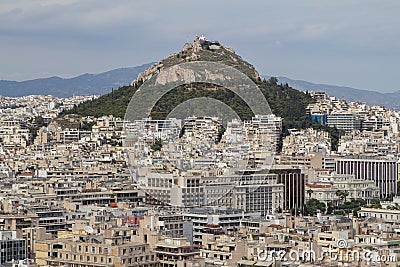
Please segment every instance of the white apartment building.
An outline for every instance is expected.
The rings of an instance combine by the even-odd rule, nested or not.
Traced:
[[[398,223],[400,220],[400,210],[385,209],[371,208],[362,207],[360,211],[358,213],[359,216],[366,217],[374,217],[378,219],[381,219],[386,222],[393,223]]]
[[[202,237],[205,229],[209,226],[220,226],[222,230],[227,231],[225,232],[235,231],[239,228],[243,219],[250,218],[257,214],[251,213],[245,213],[239,210],[214,207],[204,207],[190,210],[188,213],[183,213],[183,218],[193,222],[193,244],[202,245]]]
[[[276,116],[272,114],[270,115],[257,115],[253,117],[251,121],[245,121],[244,124],[246,128],[250,140],[254,142],[259,142],[262,146],[264,150],[271,152],[277,152],[279,140],[282,129],[282,118]]]
[[[142,137],[147,140],[153,140],[159,138],[163,140],[173,139],[178,137],[180,133],[182,125],[182,121],[178,119],[173,118],[165,120],[154,120],[147,118],[141,120],[137,120],[133,122],[125,122],[125,135],[133,134],[138,137]]]

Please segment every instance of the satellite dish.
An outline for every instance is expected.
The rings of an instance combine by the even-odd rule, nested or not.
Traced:
[[[85,226],[83,229],[89,234],[92,234],[94,232],[93,228],[89,226]]]

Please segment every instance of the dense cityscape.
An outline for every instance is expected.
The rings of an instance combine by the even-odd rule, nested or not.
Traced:
[[[0,267],[329,267],[400,267],[400,90],[398,83],[400,32],[399,1],[351,0],[342,1],[310,0],[229,1],[29,0],[0,0]]]
[[[51,96],[3,97],[1,111],[1,209],[0,220],[1,264],[14,262],[22,266],[233,266],[268,266],[275,263],[284,266],[328,266],[334,257],[312,257],[306,252],[317,251],[317,256],[326,252],[345,253],[340,259],[342,266],[353,266],[355,251],[370,251],[370,259],[359,259],[359,264],[373,266],[395,266],[400,244],[400,198],[397,197],[399,133],[399,112],[381,107],[337,99],[322,92],[308,92],[316,101],[308,107],[310,119],[343,131],[336,150],[332,149],[329,133],[314,128],[300,129],[289,129],[289,134],[283,138],[280,152],[278,147],[282,128],[282,118],[271,115],[254,117],[249,121],[230,121],[223,133],[218,118],[204,117],[189,117],[183,121],[176,119],[158,120],[144,119],[129,124],[130,134],[124,132],[124,119],[112,116],[80,118],[75,127],[70,128],[76,118],[68,115],[61,120],[56,119],[61,112],[93,97],[56,98]],[[260,170],[254,167],[265,162],[267,157],[275,157],[269,166]],[[44,125],[31,128],[31,124],[39,121]],[[298,258],[289,255],[290,250],[298,252]],[[346,242],[345,248],[338,241]],[[186,130],[180,135],[182,126]]]

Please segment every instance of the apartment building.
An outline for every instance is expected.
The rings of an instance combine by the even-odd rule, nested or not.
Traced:
[[[372,208],[362,207],[360,211],[358,212],[359,216],[366,217],[372,217],[383,220],[383,221],[391,223],[398,223],[400,220],[400,210],[386,209],[376,208]]]
[[[226,263],[229,265],[234,265],[243,258],[243,256],[247,255],[247,242],[243,240],[237,239],[236,237],[222,234],[218,235],[210,234],[203,234],[202,247],[200,251],[200,256],[205,259],[205,262],[211,266],[215,266],[222,265]]]
[[[203,266],[204,259],[200,258],[200,247],[197,245],[193,245],[188,241],[184,238],[164,238],[157,242],[155,246],[154,251],[156,253],[159,267],[188,267]]]
[[[261,142],[265,151],[272,152],[276,152],[278,149],[279,140],[282,129],[282,118],[276,116],[272,114],[270,115],[255,115],[251,121],[245,121],[244,124],[248,135],[250,140]]]
[[[124,241],[123,237],[112,237],[89,235],[78,235],[68,238],[55,239],[36,242],[36,260],[39,265],[79,267],[83,266],[88,267],[121,266],[119,267],[130,266],[157,266],[156,254],[149,249],[149,245],[140,243],[128,242]]]
[[[187,213],[183,213],[183,218],[189,220],[193,222],[193,243],[198,245],[202,244],[202,237],[204,230],[209,226],[216,225],[220,227],[224,231],[229,232],[233,232],[237,230],[240,226],[242,219],[249,218],[256,215],[253,213],[245,213],[241,210],[216,208],[210,207],[204,207],[202,208],[198,208],[192,209]]]

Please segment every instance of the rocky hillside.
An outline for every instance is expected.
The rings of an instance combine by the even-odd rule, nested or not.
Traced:
[[[206,61],[219,62],[233,67],[250,77],[253,81],[257,81],[261,80],[260,75],[252,65],[245,61],[238,55],[237,55],[233,49],[222,45],[216,41],[210,41],[197,37],[192,44],[185,44],[181,52],[171,54],[170,56],[156,63],[137,76],[137,79],[130,84],[133,86],[145,81],[161,70],[181,63],[195,61]]]

